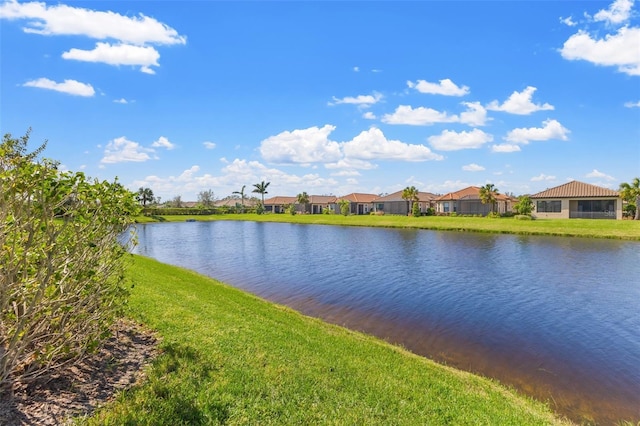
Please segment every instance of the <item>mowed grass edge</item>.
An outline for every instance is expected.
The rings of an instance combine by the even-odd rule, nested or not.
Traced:
[[[292,215],[288,214],[226,214],[220,215],[159,216],[151,217],[140,216],[135,219],[140,223],[145,223],[162,221],[175,222],[183,222],[187,220],[207,221],[220,220],[239,220],[263,222],[280,222],[323,225],[379,227],[398,228],[410,228],[430,230],[497,233],[527,235],[538,235],[618,239],[640,241],[640,221],[626,220],[580,219],[553,219],[519,220],[512,217],[503,218],[428,216],[414,217],[394,215],[357,215],[345,216],[341,215],[307,214]]]
[[[133,256],[128,272],[133,287],[127,311],[131,317],[156,331],[160,337],[162,353],[146,371],[146,380],[126,391],[82,423],[105,425],[290,424],[368,425],[373,424],[539,425],[570,424],[554,416],[548,406],[510,390],[494,381],[441,365],[375,338],[302,315],[288,308],[271,303],[202,275],[140,256]]]

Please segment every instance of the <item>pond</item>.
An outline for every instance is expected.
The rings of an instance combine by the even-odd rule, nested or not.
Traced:
[[[503,235],[414,230],[228,221],[137,225],[139,244],[133,251],[160,261],[192,269],[257,295],[327,321],[372,334],[434,360],[495,379],[549,403],[554,410],[577,420],[591,419],[606,424],[623,419],[640,419],[640,243],[601,239]]]

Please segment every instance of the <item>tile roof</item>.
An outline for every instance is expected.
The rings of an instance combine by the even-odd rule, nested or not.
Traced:
[[[346,199],[347,200],[351,202],[358,203],[370,203],[374,200],[378,198],[378,195],[374,194],[360,193],[352,193],[338,198],[338,200]]]
[[[264,200],[264,204],[267,205],[281,205],[292,204],[296,202],[297,201],[297,197],[276,196],[271,198]]]
[[[565,184],[545,190],[531,196],[531,198],[581,198],[604,197],[620,197],[619,192],[614,190],[590,184],[577,181],[572,181]]]
[[[401,190],[396,192],[379,198],[375,198],[374,202],[386,202],[403,201],[407,201],[402,198],[402,194],[403,190]],[[422,202],[435,200],[438,196],[434,194],[427,192],[422,192],[418,191],[418,199]]]
[[[480,200],[480,193],[481,187],[471,186],[461,190],[453,192],[443,195],[436,199],[436,201],[468,200]],[[495,199],[498,201],[509,201],[514,199],[506,195],[498,193],[499,194],[495,194]]]
[[[316,195],[312,195],[310,196],[309,197],[309,204],[326,204],[335,203],[337,197],[333,196]]]

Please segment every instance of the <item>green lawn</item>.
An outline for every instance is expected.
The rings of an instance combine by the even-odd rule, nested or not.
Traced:
[[[152,218],[144,217],[139,217],[138,222],[171,221],[200,220],[242,220],[276,222],[284,222],[352,226],[415,228],[437,230],[538,235],[570,236],[635,240],[640,240],[640,221],[626,220],[566,219],[543,219],[526,221],[507,218],[427,216],[417,217],[397,216],[389,215],[385,216],[365,215],[358,216],[326,215],[321,214],[317,215],[263,214],[227,214],[225,215],[195,216],[165,216]]]
[[[130,316],[157,331],[161,337],[162,353],[147,372],[147,379],[140,385],[123,393],[86,422],[101,425],[257,424],[410,425],[539,425],[564,424],[543,404],[517,394],[493,381],[437,364],[372,337],[304,316],[290,309],[273,304],[191,271],[166,265],[144,257],[134,256],[128,273],[133,285],[128,311]]]

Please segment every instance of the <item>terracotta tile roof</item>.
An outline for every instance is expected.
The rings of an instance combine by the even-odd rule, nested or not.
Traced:
[[[375,198],[374,202],[386,202],[403,201],[407,201],[402,198],[402,190],[393,193],[382,197]],[[419,201],[423,202],[435,200],[438,196],[434,194],[427,192],[422,192],[418,191],[418,197]]]
[[[325,196],[311,195],[313,196],[309,196],[309,204],[326,204],[335,203],[337,197],[333,196]]]
[[[374,200],[378,198],[378,195],[374,194],[358,193],[352,193],[338,198],[338,201],[344,199],[348,200],[348,201],[356,203],[370,203]]]
[[[465,200],[480,200],[480,193],[481,187],[471,186],[461,190],[443,195],[437,198],[436,201],[442,201]],[[503,194],[497,193],[495,197],[497,201],[513,201],[513,198]]]
[[[577,181],[572,181],[565,184],[551,188],[533,195],[530,197],[535,199],[542,198],[581,198],[604,197],[619,197],[619,192],[617,191],[594,185]]]
[[[296,202],[297,201],[297,197],[276,196],[271,198],[264,200],[264,204],[267,205],[281,205],[292,204]]]

